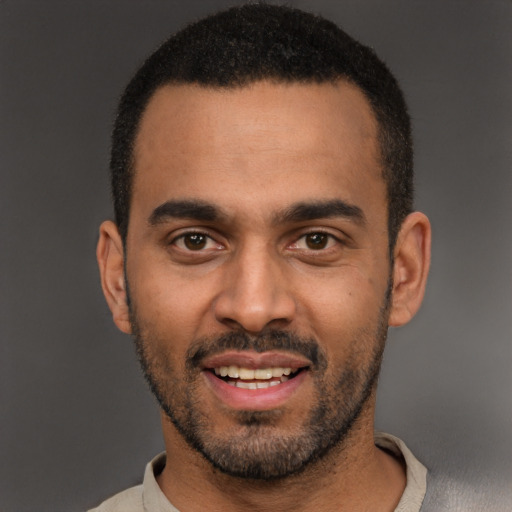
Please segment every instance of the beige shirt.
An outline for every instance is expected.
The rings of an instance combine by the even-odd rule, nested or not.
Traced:
[[[153,459],[146,467],[143,483],[120,493],[103,502],[99,507],[90,510],[87,512],[180,512],[168,500],[161,490],[154,475],[160,473],[165,465],[165,452]],[[375,432],[375,439],[376,445],[404,459],[406,467],[407,484],[399,503],[394,512],[419,512],[426,492],[426,480],[427,470],[415,457],[401,440],[391,435]]]

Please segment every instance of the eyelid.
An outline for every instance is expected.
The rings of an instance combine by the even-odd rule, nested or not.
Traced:
[[[345,246],[349,245],[351,241],[351,237],[338,230],[334,234],[332,229],[324,227],[317,227],[313,226],[298,230],[290,237],[293,241],[286,245],[286,249],[315,253],[324,253],[330,250],[335,250],[337,246]],[[191,253],[196,252],[197,254],[211,250],[219,250],[227,248],[227,244],[224,239],[223,235],[217,232],[212,233],[210,228],[201,226],[197,227],[185,227],[175,230],[167,236],[165,244],[169,246],[174,246],[185,252]],[[208,247],[200,249],[196,251],[178,245],[177,242],[184,239],[187,235],[193,235],[195,234],[204,236],[209,240],[209,244],[213,243],[216,247]],[[330,241],[327,247],[320,249],[313,249],[305,247],[297,247],[297,244],[306,237],[315,234],[321,234],[329,237]]]
[[[209,230],[204,228],[183,228],[174,232],[168,237],[169,241],[166,243],[170,246],[174,246],[184,251],[192,253],[195,252],[199,253],[213,248],[205,248],[195,251],[189,249],[185,247],[178,246],[177,241],[183,241],[187,235],[200,235],[204,236],[216,245],[221,247],[217,247],[216,249],[224,248],[225,244],[218,241],[217,237],[213,236]]]
[[[317,228],[313,227],[299,233],[291,244],[289,244],[289,247],[297,244],[300,240],[304,240],[308,235],[320,234],[324,235],[328,237],[337,244],[344,245],[347,243],[346,236],[343,236],[343,234],[334,234],[331,230],[324,228]],[[331,246],[323,249],[314,249],[304,248],[304,250],[315,252],[319,252],[328,250],[332,247],[332,243]]]

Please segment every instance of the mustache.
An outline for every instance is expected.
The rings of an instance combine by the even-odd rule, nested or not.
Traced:
[[[327,357],[317,341],[313,338],[302,337],[292,332],[280,330],[270,330],[257,335],[251,335],[244,331],[235,331],[216,336],[206,337],[201,338],[192,343],[186,354],[186,364],[189,369],[199,368],[203,359],[228,350],[235,350],[239,351],[252,350],[260,353],[268,351],[278,350],[292,352],[305,357],[311,362],[313,367],[323,370],[327,365]]]

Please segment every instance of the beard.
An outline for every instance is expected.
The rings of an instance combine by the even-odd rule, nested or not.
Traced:
[[[131,321],[137,354],[145,377],[161,408],[190,447],[198,452],[211,464],[225,474],[246,479],[267,480],[282,479],[298,473],[320,460],[345,441],[376,387],[387,333],[387,321],[389,310],[388,294],[374,325],[353,333],[350,345],[353,349],[337,372],[326,373],[329,367],[327,355],[315,339],[301,337],[295,333],[282,330],[268,330],[254,336],[241,331],[199,339],[192,343],[186,354],[184,364],[178,365],[171,360],[165,350],[155,348],[172,346],[172,340],[162,340],[143,327],[136,314],[136,308],[131,303]],[[259,411],[229,411],[235,426],[218,432],[207,413],[201,406],[201,359],[228,350],[250,350],[258,352],[277,350],[286,351],[307,357],[312,363],[307,370],[314,382],[314,404],[303,421],[286,429],[278,425],[285,411],[281,410]]]

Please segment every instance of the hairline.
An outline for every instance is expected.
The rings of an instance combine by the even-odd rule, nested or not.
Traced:
[[[255,84],[266,83],[277,85],[309,85],[316,84],[320,85],[327,84],[335,85],[343,82],[355,87],[363,96],[369,108],[376,126],[376,136],[377,162],[380,172],[380,176],[384,182],[386,190],[386,212],[387,216],[389,249],[391,257],[396,240],[396,232],[393,240],[390,226],[391,202],[389,180],[386,173],[392,173],[393,169],[388,169],[385,163],[383,134],[386,130],[385,121],[380,120],[377,112],[366,92],[356,81],[345,75],[341,74],[331,78],[320,79],[313,77],[309,79],[295,80],[274,76],[253,78],[249,77],[244,81],[225,84],[207,83],[202,83],[198,80],[192,81],[174,78],[158,84],[154,87],[143,104],[137,119],[136,126],[130,147],[129,160],[126,168],[129,186],[128,190],[125,229],[121,231],[123,245],[126,246],[130,222],[134,183],[136,174],[135,149],[140,132],[142,121],[150,103],[158,92],[167,87],[192,86],[202,90],[221,91],[240,90],[248,88]]]

